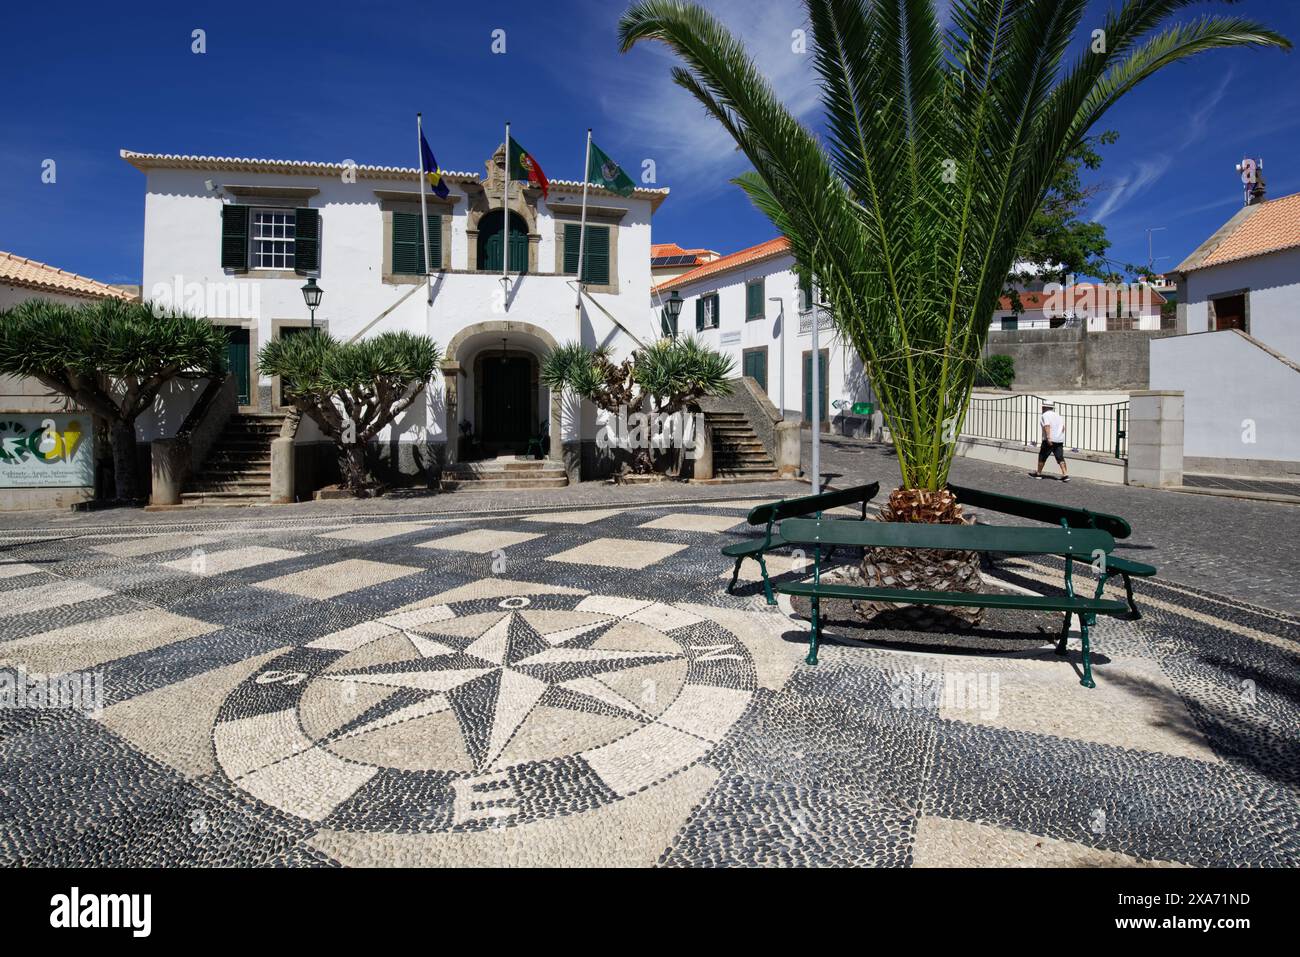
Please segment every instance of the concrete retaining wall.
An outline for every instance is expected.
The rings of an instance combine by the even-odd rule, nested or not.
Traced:
[[[1173,331],[1133,331],[1087,332],[1080,326],[1045,330],[991,331],[986,346],[986,354],[1003,354],[1011,356],[1015,364],[1014,391],[1021,392],[1054,391],[1074,389],[1099,390],[1148,389],[1150,344],[1152,340],[1174,335]]]

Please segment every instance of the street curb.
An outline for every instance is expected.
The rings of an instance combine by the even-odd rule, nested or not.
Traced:
[[[1216,489],[1182,486],[1164,488],[1160,490],[1247,500],[1263,501],[1279,504],[1300,505],[1300,496],[1291,496],[1274,493],[1256,492],[1242,490]]]

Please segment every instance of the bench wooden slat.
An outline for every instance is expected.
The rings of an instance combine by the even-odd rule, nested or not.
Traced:
[[[1115,515],[998,493],[949,484],[948,489],[954,493],[961,504],[991,510],[1057,526],[1064,518],[1069,526],[1077,529],[1096,528],[1104,530],[1117,539],[1128,538],[1131,534],[1131,527],[1125,519]]]
[[[859,504],[872,498],[879,492],[879,482],[874,482],[852,488],[766,503],[751,510],[747,520],[750,525],[764,525],[774,520],[807,515],[847,505]]]
[[[767,550],[770,546],[764,538],[754,538],[729,544],[720,549],[722,554],[729,557],[739,557],[752,555]]]
[[[1116,555],[1111,555],[1106,559],[1109,569],[1120,572],[1141,577],[1155,576],[1159,572],[1155,566]]]
[[[1030,610],[1114,613],[1122,613],[1128,609],[1124,601],[1076,596],[1038,596],[1007,594],[953,592],[875,588],[838,584],[820,584],[804,581],[776,584],[776,590],[785,594],[832,599],[877,600],[903,604],[921,604],[941,606],[965,606]]]
[[[1081,558],[1091,561],[1096,550],[1111,553],[1115,542],[1108,532],[1096,529],[1077,529],[907,523],[874,521],[844,522],[792,518],[782,522],[779,527],[781,537],[786,543],[923,548],[1017,554],[1051,554]]]

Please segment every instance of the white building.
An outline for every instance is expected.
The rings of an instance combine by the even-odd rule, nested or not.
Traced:
[[[854,350],[839,337],[829,312],[815,307],[806,288],[801,288],[788,240],[781,236],[701,265],[655,286],[651,312],[662,325],[668,321],[663,304],[675,294],[683,300],[674,333],[696,335],[702,342],[734,358],[736,372],[753,377],[781,413],[810,421],[812,409],[812,321],[818,315],[823,423],[853,403],[872,399],[862,362]]]
[[[482,174],[445,172],[450,194],[444,201],[426,193],[433,275],[425,285],[418,174],[415,168],[122,152],[122,158],[145,174],[143,298],[169,301],[232,329],[231,364],[238,377],[241,412],[278,410],[279,385],[258,371],[258,346],[310,325],[300,287],[312,276],[325,292],[315,322],[340,340],[398,330],[430,335],[445,352],[442,375],[381,440],[459,460],[461,431],[471,430],[479,453],[523,451],[528,439],[549,425],[552,455],[594,454],[595,418],[590,408],[582,421],[538,383],[539,358],[565,341],[610,345],[619,358],[658,332],[648,324],[644,304],[650,293],[651,218],[669,190],[639,188],[627,197],[592,186],[587,197],[587,291],[578,310],[576,283],[582,183],[553,179],[548,197],[520,182],[508,184],[509,239],[503,243],[504,150],[498,147]],[[167,424],[183,417],[186,409],[168,408],[163,416],[141,421],[141,440],[167,434]],[[508,258],[508,292],[503,285],[503,247]]]
[[[1176,390],[1184,392],[1184,469],[1216,473],[1300,476],[1300,435],[1295,412],[1300,405],[1300,193],[1244,207],[1172,272],[1178,281],[1178,318],[1180,335],[1151,342],[1150,382],[1152,390]]]
[[[1088,332],[1131,330],[1155,331],[1161,329],[1161,309],[1167,300],[1153,285],[1138,283],[1116,287],[1103,283],[1049,283],[1038,289],[1026,289],[1019,292],[1019,313],[1010,296],[1002,297],[992,319],[990,331],[995,332],[1085,326]]]

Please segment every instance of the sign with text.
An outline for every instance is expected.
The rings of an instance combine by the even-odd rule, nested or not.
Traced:
[[[73,414],[29,415],[0,412],[0,487],[12,488],[67,487],[92,487],[94,482],[92,417],[87,413]]]

